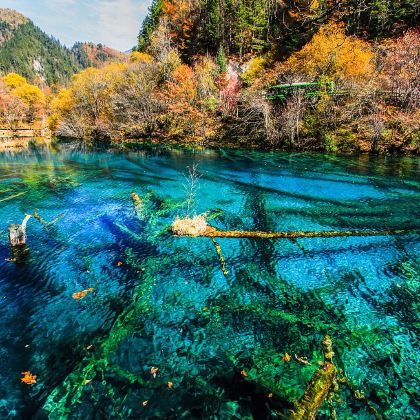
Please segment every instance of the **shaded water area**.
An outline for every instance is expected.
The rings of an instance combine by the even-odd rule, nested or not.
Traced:
[[[195,213],[221,210],[211,224],[221,230],[301,231],[415,229],[420,228],[420,160],[413,158],[353,158],[316,155],[220,150],[191,151],[173,148],[134,146],[129,151],[93,150],[73,142],[49,145],[33,142],[25,149],[0,151],[0,418],[125,418],[281,418],[301,395],[322,357],[321,340],[326,333],[332,336],[336,365],[386,419],[418,418],[420,238],[419,231],[400,236],[289,239],[218,239],[229,274],[224,274],[210,238],[177,238],[167,230],[176,215],[185,216],[185,171],[196,162],[201,175],[194,205]],[[47,221],[65,213],[62,219],[48,228],[31,219],[27,228],[29,256],[21,263],[9,262],[8,226],[36,210]],[[370,419],[373,414],[344,387],[340,387],[335,405],[338,418]],[[36,385],[20,383],[24,370],[38,376]],[[135,190],[144,200],[136,213],[129,195]],[[325,403],[318,418],[330,418],[330,409]],[[92,288],[83,299],[73,299],[73,293]],[[306,357],[311,364],[299,363],[294,356]],[[286,352],[292,356],[290,362],[282,359]]]

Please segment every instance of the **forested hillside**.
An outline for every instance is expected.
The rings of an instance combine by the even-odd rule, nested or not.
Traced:
[[[73,74],[82,69],[82,67],[73,54],[56,40],[46,35],[42,30],[37,27],[29,20],[16,12],[6,9],[0,9],[0,39],[4,39],[0,44],[0,71],[4,74],[15,72],[20,74],[33,82],[37,81],[41,81],[49,85],[54,84],[63,84],[68,81]]]
[[[78,42],[74,44],[71,50],[77,61],[83,68],[92,67],[100,67],[107,63],[112,62],[122,62],[127,61],[128,57],[127,55],[116,50],[100,44],[89,43],[83,42]]]
[[[23,15],[10,9],[0,9],[0,73],[6,74],[14,72],[23,76],[32,82],[46,84],[50,86],[54,84],[63,85],[68,83],[72,75],[87,67],[100,67],[109,62],[120,61],[125,61],[127,58],[125,54],[100,44],[78,42],[69,50],[57,40],[50,37]]]

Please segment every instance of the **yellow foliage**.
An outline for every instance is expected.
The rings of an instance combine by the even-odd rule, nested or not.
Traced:
[[[62,121],[66,115],[70,113],[74,105],[74,98],[71,90],[63,88],[59,92],[57,96],[51,101],[50,108],[50,114],[47,121],[49,126],[50,130],[55,131],[60,121]]]
[[[248,69],[243,73],[241,77],[244,82],[248,84],[252,84],[255,80],[262,76],[263,72],[264,73],[266,61],[265,58],[261,57],[258,57],[254,58],[249,62]]]
[[[142,62],[150,63],[153,61],[153,57],[150,55],[146,53],[135,51],[133,52],[132,52],[130,56],[129,61],[133,63]]]
[[[15,73],[10,73],[2,78],[3,84],[6,88],[5,95],[9,96],[9,103],[8,108],[13,108],[13,106],[10,98],[16,98],[20,101],[15,102],[16,107],[19,104],[20,111],[19,112],[26,121],[33,123],[38,118],[40,117],[40,113],[44,110],[46,99],[45,94],[38,87],[27,82],[25,78]]]
[[[31,106],[40,106],[44,105],[45,101],[45,96],[43,92],[36,86],[32,85],[28,83],[26,83],[19,86],[12,90],[12,94],[20,99],[27,104]]]
[[[14,89],[21,86],[25,84],[27,84],[27,80],[23,77],[15,73],[8,73],[3,79],[3,81],[7,87]]]
[[[307,44],[298,52],[294,54],[286,61],[285,66],[295,72],[304,73],[313,78],[323,76],[336,80],[361,79],[365,79],[372,75],[374,68],[374,54],[369,43],[354,37],[346,37],[344,24],[340,23],[330,23],[320,28],[319,32],[314,35],[311,41]]]

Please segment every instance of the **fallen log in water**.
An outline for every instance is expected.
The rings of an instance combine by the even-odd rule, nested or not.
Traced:
[[[332,350],[332,342],[330,336],[325,336],[322,342],[322,344],[324,355],[324,361],[314,374],[312,378],[308,384],[304,393],[300,400],[295,403],[295,407],[289,419],[315,420],[318,412],[322,405],[329,395],[332,392],[336,391],[338,387],[337,380],[337,369],[332,360],[334,354]]]
[[[172,233],[177,236],[196,237],[223,238],[255,238],[276,239],[287,238],[285,239],[308,238],[313,238],[318,237],[322,238],[339,237],[356,237],[381,236],[402,235],[417,232],[420,230],[398,230],[362,231],[293,231],[274,232],[258,231],[239,231],[235,230],[229,231],[222,231],[209,225],[205,228],[199,231],[196,229],[189,231],[184,225],[182,230],[178,228],[179,224],[179,219],[177,225],[172,225]]]

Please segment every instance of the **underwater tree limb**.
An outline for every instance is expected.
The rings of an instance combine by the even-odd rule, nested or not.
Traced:
[[[13,195],[11,196],[5,197],[7,198],[0,199],[0,202],[8,201],[23,195],[27,193],[27,191],[23,192],[21,192]]]
[[[218,255],[221,268],[224,275],[226,278],[229,273],[226,267],[225,259],[224,259],[221,248],[217,241],[213,238],[211,238],[212,240],[212,242]]]
[[[65,213],[62,213],[60,214],[50,222],[47,221],[43,219],[37,211],[35,211],[32,217],[39,221],[40,223],[46,227],[49,227],[55,224],[64,217]]]

